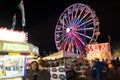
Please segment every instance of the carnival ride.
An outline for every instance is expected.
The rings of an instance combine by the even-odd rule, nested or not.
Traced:
[[[93,11],[89,6],[79,3],[75,3],[77,4],[74,4],[65,9],[64,11],[60,16],[57,22],[55,30],[55,43],[58,50],[60,51],[62,50],[67,51],[78,54],[82,54],[83,53],[85,49],[84,49],[86,44],[89,44],[96,41],[98,37],[99,33],[100,35],[99,28],[99,21],[97,16],[96,15],[95,11]]]

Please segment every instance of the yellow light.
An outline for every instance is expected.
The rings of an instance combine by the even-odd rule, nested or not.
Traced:
[[[15,52],[17,53],[13,52],[15,53],[11,52],[10,51],[9,55],[12,56],[20,55],[20,53],[19,53]]]
[[[36,56],[32,53],[30,53],[30,56]]]

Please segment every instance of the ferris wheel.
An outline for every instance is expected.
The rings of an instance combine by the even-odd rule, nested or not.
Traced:
[[[79,3],[75,3],[77,4],[74,4],[65,9],[64,11],[60,16],[57,22],[55,30],[55,43],[58,50],[61,51],[61,50],[68,51],[73,53],[82,54],[82,53],[84,50],[86,44],[89,44],[97,40],[99,33],[100,35],[99,28],[99,21],[95,13],[95,11],[93,11],[89,6]]]

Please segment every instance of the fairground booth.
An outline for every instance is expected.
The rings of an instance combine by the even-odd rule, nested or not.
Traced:
[[[93,59],[98,58],[101,60],[104,59],[105,60],[106,59],[111,60],[112,56],[111,55],[110,43],[106,42],[108,43],[102,43],[90,44],[86,45],[86,49],[87,57],[88,60],[93,60],[91,59],[95,60]]]
[[[30,58],[34,58],[37,55],[39,55],[39,51],[38,47],[34,46],[33,44],[27,43],[27,41],[28,37],[27,39],[28,34],[26,32],[11,30],[4,28],[0,28],[0,80],[23,80],[21,79],[25,76],[26,68],[26,64]]]
[[[64,51],[61,51],[54,53],[48,56],[41,58],[47,61],[46,62],[48,63],[48,68],[51,74],[51,80],[68,80],[74,76],[74,74],[73,70],[75,67],[74,68],[76,61],[76,60],[79,56],[79,54],[76,54]],[[83,72],[81,70],[82,69],[76,71]]]

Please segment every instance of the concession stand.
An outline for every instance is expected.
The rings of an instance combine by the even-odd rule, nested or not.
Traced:
[[[26,63],[28,62],[28,58],[32,58],[36,56],[37,55],[39,55],[39,48],[34,45],[30,43],[28,43],[28,33],[21,31],[16,31],[11,29],[1,28],[0,29],[0,80],[22,80],[25,75],[26,71]]]
[[[49,61],[47,62],[51,65],[48,67],[49,72],[50,70],[51,76],[51,80],[67,80],[72,72],[71,69],[71,67],[73,67],[74,63],[76,63],[72,61],[74,61],[74,58],[75,60],[78,56],[79,58],[79,54],[76,54],[64,51],[60,51],[55,53],[54,53],[48,56],[42,58],[42,59],[47,60]],[[73,65],[71,64],[73,63],[73,64]]]

